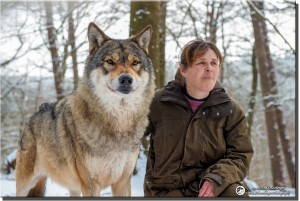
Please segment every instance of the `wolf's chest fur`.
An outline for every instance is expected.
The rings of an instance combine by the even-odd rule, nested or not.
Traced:
[[[96,156],[94,157],[86,157],[85,160],[85,165],[89,173],[92,180],[99,181],[99,184],[104,183],[114,183],[118,180],[117,179],[121,177],[129,157],[130,157],[130,153],[126,151],[120,152],[116,152],[114,151],[101,157]],[[103,172],[107,172],[104,176]],[[107,186],[103,186],[100,188],[104,188]]]
[[[71,110],[74,121],[72,123],[78,132],[78,141],[81,145],[80,148],[92,153],[96,155],[113,150],[131,150],[139,144],[145,128],[148,122],[147,118],[148,108],[143,107],[142,102],[137,101],[138,97],[134,100],[127,98],[113,97],[105,101],[96,99],[92,102],[85,101],[83,97],[87,97],[87,94],[73,98],[69,101],[72,108],[76,108],[76,110],[72,111]],[[83,114],[85,118],[82,118]]]

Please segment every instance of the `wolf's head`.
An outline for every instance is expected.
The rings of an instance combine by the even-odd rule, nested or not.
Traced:
[[[98,97],[103,100],[103,96],[107,96],[111,99],[116,99],[125,98],[130,95],[132,97],[142,96],[149,86],[147,85],[153,85],[153,69],[151,61],[148,55],[148,48],[152,32],[152,27],[148,26],[136,35],[124,40],[114,39],[109,37],[98,27],[94,23],[90,23],[88,29],[89,51],[89,56],[87,60],[84,75],[84,79],[93,90]]]

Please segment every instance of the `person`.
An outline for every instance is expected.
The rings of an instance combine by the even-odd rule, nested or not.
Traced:
[[[144,196],[171,196],[184,197],[188,196],[199,197],[226,197],[248,195],[239,190],[245,189],[241,182],[246,177],[253,153],[253,149],[250,137],[247,131],[247,125],[245,115],[240,107],[226,92],[217,80],[222,62],[222,56],[218,48],[213,44],[200,39],[188,42],[184,47],[180,57],[180,64],[174,80],[168,83],[164,88],[157,90],[150,108],[149,119],[149,125],[146,130],[146,135],[150,135],[150,145],[144,182]]]

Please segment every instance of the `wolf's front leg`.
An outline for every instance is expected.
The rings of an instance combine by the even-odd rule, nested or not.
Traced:
[[[81,175],[86,177],[81,177],[81,188],[82,196],[85,197],[99,197],[100,195],[100,188],[98,184],[90,178],[90,176],[85,172],[83,173],[86,173]]]
[[[139,147],[137,146],[135,150],[132,151],[134,152],[129,153],[127,157],[125,166],[124,167],[122,175],[115,183],[111,185],[112,189],[113,196],[131,196],[131,177],[134,170],[135,165],[138,157],[139,151]]]
[[[80,197],[81,196],[81,192],[76,190],[70,190],[69,188],[70,197]]]
[[[123,178],[117,182],[113,184],[112,183],[111,189],[112,187],[112,192],[113,196],[121,196],[119,197],[131,196],[131,182],[130,184],[131,179],[131,175],[130,175],[125,178]]]
[[[88,184],[90,185],[85,185],[81,187],[82,195],[84,197],[99,197],[100,195],[100,190],[98,186],[96,185]]]

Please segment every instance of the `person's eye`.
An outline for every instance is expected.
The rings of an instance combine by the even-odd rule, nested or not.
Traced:
[[[211,62],[212,67],[213,66],[217,66],[219,64],[216,62]]]
[[[205,65],[206,63],[202,61],[201,61],[196,64],[198,65]]]

